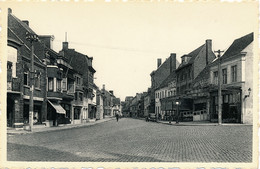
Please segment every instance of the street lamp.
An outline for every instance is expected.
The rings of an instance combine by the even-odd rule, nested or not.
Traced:
[[[177,115],[176,124],[180,123],[179,122],[179,106],[180,102],[176,101],[177,109]]]
[[[31,44],[31,62],[30,79],[30,97],[29,114],[29,125],[30,131],[32,131],[33,123],[33,118],[34,104],[33,100],[34,92],[34,72],[35,74],[34,69],[34,42],[37,42],[39,39],[37,35],[36,34],[27,32],[26,35],[26,40],[30,42]]]

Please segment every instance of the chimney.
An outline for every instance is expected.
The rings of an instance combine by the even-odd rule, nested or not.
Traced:
[[[103,90],[105,90],[105,84],[103,84]]]
[[[26,24],[28,26],[29,26],[29,22],[30,21],[26,20],[21,21]]]
[[[212,40],[208,39],[206,41],[206,65],[208,65],[209,61],[209,55],[212,50]]]
[[[63,42],[63,50],[68,50],[68,42]]]
[[[113,90],[108,91],[113,95],[114,95]]]
[[[8,8],[8,14],[11,14],[12,13],[12,9],[10,8]]]
[[[176,53],[171,53],[170,58],[170,73],[176,70]]]
[[[39,38],[45,45],[47,47],[51,49],[53,49],[53,44],[54,36],[52,35],[43,35],[39,36]]]
[[[159,58],[157,60],[157,67],[158,69],[161,64],[162,60],[163,59]]]

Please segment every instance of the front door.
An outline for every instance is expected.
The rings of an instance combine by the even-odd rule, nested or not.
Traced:
[[[8,98],[7,101],[7,127],[13,127],[14,119],[14,101],[12,99]]]

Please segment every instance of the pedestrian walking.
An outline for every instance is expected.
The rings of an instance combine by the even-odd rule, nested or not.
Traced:
[[[119,119],[119,116],[117,112],[116,117],[117,123]]]

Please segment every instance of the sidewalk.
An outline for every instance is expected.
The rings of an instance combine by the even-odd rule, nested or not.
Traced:
[[[219,126],[219,124],[215,122],[214,124],[214,122],[206,121],[197,121],[183,122],[179,122],[177,125],[175,121],[172,121],[170,124],[169,121],[157,121],[157,123],[165,124],[166,125],[181,126]],[[248,124],[234,123],[223,123],[220,125],[225,126],[252,126],[252,124]]]
[[[106,122],[115,119],[114,117],[106,117],[105,119],[99,120],[93,122],[89,122],[80,124],[65,124],[62,126],[45,127],[39,128],[33,128],[33,132],[21,129],[18,129],[18,130],[14,128],[7,128],[7,134],[9,135],[24,134],[28,134],[42,132],[55,131],[60,130],[64,130],[74,128],[78,128],[87,126],[91,126],[96,124]]]

